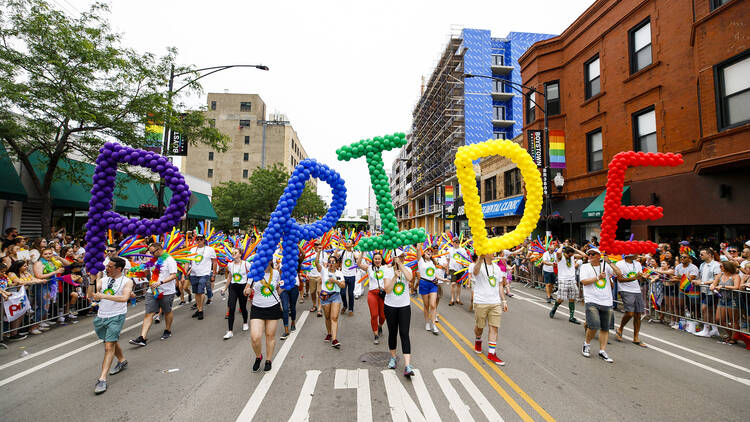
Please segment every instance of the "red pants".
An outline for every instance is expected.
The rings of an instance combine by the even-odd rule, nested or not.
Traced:
[[[380,297],[379,292],[377,289],[369,291],[367,299],[368,305],[370,311],[371,319],[371,327],[373,332],[377,332],[379,327],[385,323],[384,304],[384,300]]]

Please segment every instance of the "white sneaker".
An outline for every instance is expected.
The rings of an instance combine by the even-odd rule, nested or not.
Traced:
[[[227,331],[227,332],[223,337],[224,341],[225,340],[229,339],[233,337],[233,332],[231,331]]]
[[[77,319],[77,315],[76,315],[72,313],[70,313],[67,317],[71,319]]]
[[[431,325],[430,323],[426,323],[425,326],[425,330],[429,332],[430,330],[431,332]]]
[[[65,317],[63,316],[61,316],[57,318],[57,322],[60,323],[64,323],[65,321]]]
[[[438,335],[439,333],[439,331],[436,325],[433,324],[432,328],[432,332],[434,335]]]
[[[244,331],[248,331],[249,329],[249,328],[248,324],[243,324],[242,329]]]
[[[41,322],[39,325],[40,328],[48,328],[51,326],[46,322]]]
[[[705,324],[702,330],[699,332],[694,333],[694,335],[701,337],[710,337],[709,332],[709,326],[706,324]]]
[[[43,333],[41,330],[37,329],[32,329],[31,331],[30,329],[30,334],[35,335],[39,335]]]

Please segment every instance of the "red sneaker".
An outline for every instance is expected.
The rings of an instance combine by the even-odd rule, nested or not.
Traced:
[[[332,347],[337,348],[337,349],[341,347],[341,343],[336,339],[335,338],[332,342]]]
[[[324,339],[323,341],[326,342],[330,342],[332,338],[332,335],[330,334],[328,334]]]
[[[482,353],[482,342],[481,340],[479,341],[475,341],[475,350],[474,348],[475,353],[480,354]]]
[[[505,362],[497,357],[496,354],[492,353],[494,354],[488,354],[488,359],[493,362],[500,366],[504,366],[505,364]]]

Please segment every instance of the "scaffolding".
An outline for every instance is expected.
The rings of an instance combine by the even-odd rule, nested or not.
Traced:
[[[412,159],[414,166],[412,190],[412,197],[416,197],[444,181],[451,174],[455,172],[454,157],[456,149],[464,143],[464,103],[463,60],[464,50],[460,36],[452,34],[430,78],[420,99],[414,107],[412,129],[413,134]]]

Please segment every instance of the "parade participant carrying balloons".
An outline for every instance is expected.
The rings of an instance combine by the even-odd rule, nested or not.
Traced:
[[[314,264],[312,269],[308,272],[308,284],[310,297],[313,305],[309,312],[316,312],[318,317],[323,316],[319,307],[319,301],[318,290],[321,284],[321,275],[317,268],[317,265]],[[314,263],[320,262],[324,267],[327,262],[327,253],[323,251],[322,241],[319,239],[314,239]]]
[[[433,334],[438,335],[439,331],[435,322],[437,310],[438,283],[437,276],[437,263],[433,256],[434,251],[432,247],[427,247],[422,253],[418,260],[418,265],[417,278],[419,281],[419,293],[422,297],[424,305],[425,331],[432,331]]]
[[[203,307],[204,305],[203,298],[206,293],[211,290],[211,283],[215,280],[215,276],[217,271],[217,260],[215,251],[211,246],[207,246],[205,236],[201,234],[196,236],[196,246],[192,248],[190,252],[195,255],[194,262],[190,263],[189,275],[192,291],[195,295],[196,303],[196,312],[191,316],[202,321],[204,316]]]
[[[504,275],[497,266],[492,263],[493,254],[486,254],[478,257],[470,267],[470,271],[473,277],[474,284],[475,342],[475,353],[482,354],[482,338],[484,327],[489,324],[488,341],[488,359],[498,365],[503,366],[505,362],[496,356],[496,346],[501,318],[501,314],[508,311],[508,306],[503,292],[502,281]]]
[[[344,243],[345,249],[337,255],[341,264],[341,271],[345,279],[346,283],[345,289],[341,293],[343,305],[341,312],[344,312],[348,309],[349,316],[353,316],[354,302],[354,289],[356,281],[357,269],[357,254],[353,249],[353,243],[351,239],[346,239]]]
[[[327,342],[331,342],[332,347],[340,348],[341,344],[338,339],[337,335],[338,331],[338,320],[340,311],[342,306],[341,289],[346,287],[346,283],[337,258],[332,255],[328,257],[328,264],[325,268],[320,262],[316,262],[318,270],[321,274],[320,301],[325,317],[325,323],[327,334],[323,341]]]
[[[151,273],[148,290],[145,296],[145,314],[140,336],[128,342],[143,347],[147,345],[147,334],[153,322],[153,316],[161,311],[165,319],[165,328],[160,339],[165,340],[171,336],[171,327],[173,318],[172,305],[176,291],[175,282],[178,270],[176,261],[164,251],[161,242],[153,241],[148,247],[148,252],[154,257],[143,266],[150,269]]]
[[[375,251],[372,256],[372,260],[371,264],[363,262],[364,254],[361,254],[357,262],[359,267],[368,273],[368,282],[369,290],[367,300],[371,318],[370,319],[372,331],[374,336],[373,343],[379,345],[379,336],[382,335],[382,326],[385,322],[384,305],[384,300],[386,293],[384,289],[384,282],[385,278],[393,277],[393,269],[384,264],[383,256],[381,252]]]
[[[282,308],[282,320],[284,327],[284,332],[279,339],[286,340],[290,334],[290,331],[296,331],[296,325],[295,325],[297,313],[296,309],[299,296],[302,289],[302,280],[304,253],[299,249],[298,259],[297,274],[295,278],[295,288],[287,289],[282,288],[280,292],[280,296]],[[290,318],[291,320],[291,328],[290,325]]]
[[[388,369],[395,369],[397,365],[397,337],[401,338],[401,345],[404,358],[404,376],[409,377],[414,376],[414,369],[411,364],[411,347],[409,335],[411,313],[410,300],[410,287],[413,277],[412,271],[404,265],[403,252],[398,251],[396,255],[391,277],[386,277],[384,281],[384,289],[386,293],[384,301],[384,310],[388,327],[388,344],[391,357],[388,364]]]
[[[586,329],[585,340],[582,347],[582,353],[584,357],[590,357],[590,344],[598,329],[600,349],[598,354],[601,359],[610,363],[614,362],[606,352],[606,348],[609,330],[614,328],[614,321],[612,313],[612,307],[613,299],[610,278],[613,274],[621,275],[620,270],[605,257],[601,263],[601,253],[596,247],[586,250],[589,262],[582,265],[580,269],[580,280],[583,285],[583,289],[586,313]]]
[[[243,293],[247,282],[247,275],[249,268],[249,264],[241,259],[241,253],[239,249],[232,249],[233,261],[227,265],[227,281],[222,291],[222,295],[229,291],[228,304],[229,309],[228,324],[228,330],[222,339],[226,340],[233,337],[233,328],[236,311],[236,306],[238,302],[242,314],[243,320],[242,330],[247,332],[248,328],[247,296]]]
[[[617,262],[615,265],[619,268],[622,275],[618,275],[618,289],[623,302],[625,313],[621,320],[620,326],[615,332],[617,341],[622,341],[622,335],[624,328],[629,320],[633,319],[633,343],[646,349],[647,345],[641,341],[639,336],[641,324],[641,317],[645,310],[645,303],[640,288],[639,281],[643,279],[642,265],[634,259],[636,254],[629,253],[624,255],[624,259]]]
[[[263,359],[261,339],[265,334],[266,354],[266,359],[263,371],[270,371],[272,367],[272,357],[275,345],[275,338],[278,320],[282,318],[282,312],[279,298],[276,293],[280,278],[280,274],[273,266],[273,261],[269,261],[264,273],[263,279],[247,284],[244,290],[245,295],[252,295],[252,302],[250,315],[252,348],[255,354],[256,358],[252,368],[253,372],[258,372]]]

